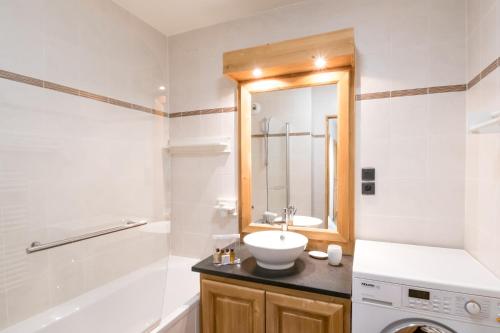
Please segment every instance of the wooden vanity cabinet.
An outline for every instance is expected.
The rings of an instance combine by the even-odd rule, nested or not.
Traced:
[[[202,332],[207,333],[265,333],[265,291],[230,284],[207,280],[202,280],[201,287],[202,325]]]
[[[343,332],[343,306],[338,304],[330,303],[299,297],[291,296],[270,292],[266,292],[266,333],[303,333],[307,332],[316,333],[338,333]]]
[[[201,281],[201,303],[202,333],[334,333],[350,333],[350,300],[319,294],[231,279],[202,274]]]

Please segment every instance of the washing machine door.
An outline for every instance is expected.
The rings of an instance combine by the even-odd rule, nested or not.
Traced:
[[[385,328],[381,333],[458,333],[448,327],[438,323],[430,320],[420,319],[405,319],[393,323]]]

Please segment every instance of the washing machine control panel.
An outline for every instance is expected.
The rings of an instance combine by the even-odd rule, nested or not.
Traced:
[[[428,290],[421,288],[416,288],[403,286],[403,293],[402,306],[411,309],[438,313],[468,318],[478,321],[486,321],[496,323],[500,314],[500,300],[491,299],[491,298],[447,292],[438,290]]]
[[[443,316],[481,324],[500,328],[500,298],[492,298],[452,292],[440,290],[423,288],[366,279],[353,278],[353,293],[352,298],[353,302],[364,303],[378,306],[399,308],[426,314]]]

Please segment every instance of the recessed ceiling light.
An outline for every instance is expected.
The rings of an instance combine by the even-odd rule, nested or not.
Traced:
[[[255,68],[252,72],[253,76],[257,78],[262,76],[263,73],[261,69],[259,68]]]
[[[167,90],[166,89],[166,87],[162,85],[163,86],[159,86],[158,89],[158,90],[163,91]]]
[[[327,63],[325,58],[321,56],[317,56],[319,57],[315,57],[314,64],[317,69],[321,69],[325,68]]]

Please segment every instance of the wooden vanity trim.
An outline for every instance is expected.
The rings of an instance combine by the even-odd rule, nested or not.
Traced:
[[[200,307],[203,303],[203,281],[214,281],[228,284],[267,292],[304,298],[324,302],[341,305],[343,308],[343,333],[351,333],[351,300],[322,294],[303,291],[301,291],[264,284],[239,280],[201,273],[200,278],[201,298]],[[206,333],[206,330],[201,332]],[[202,318],[201,322],[203,322]]]
[[[315,57],[321,56],[326,60],[326,64],[325,68],[335,68],[353,66],[355,54],[354,33],[354,29],[351,28],[290,40],[267,44],[249,48],[232,51],[224,53],[223,58],[223,74],[239,82],[256,79],[252,75],[253,70],[257,67],[263,70],[262,78],[279,76],[292,73],[301,73],[315,70],[314,63]]]

